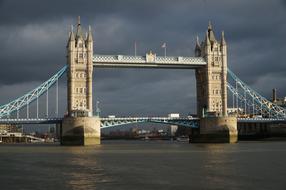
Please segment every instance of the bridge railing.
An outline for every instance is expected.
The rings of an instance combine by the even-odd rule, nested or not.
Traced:
[[[200,57],[186,57],[164,56],[155,56],[153,60],[149,62],[146,56],[140,56],[120,55],[99,55],[95,54],[93,58],[93,62],[96,64],[105,63],[132,63],[136,64],[141,63],[149,63],[168,64],[177,64],[196,65],[206,65],[204,58]]]
[[[129,124],[140,123],[150,122],[152,123],[171,124],[188,127],[198,128],[198,123],[197,123],[199,119],[198,118],[182,117],[178,118],[164,117],[120,117],[118,118],[101,118],[101,127],[103,128],[107,128],[112,127],[125,125]]]

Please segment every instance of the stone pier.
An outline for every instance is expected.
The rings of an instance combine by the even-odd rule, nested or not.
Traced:
[[[237,124],[237,118],[235,117],[224,116],[222,117],[205,117],[200,119],[200,128],[196,131],[192,133],[190,140],[190,142],[195,143],[236,143],[238,139]]]
[[[95,145],[100,144],[100,118],[96,117],[65,117],[62,122],[61,133],[61,145]]]

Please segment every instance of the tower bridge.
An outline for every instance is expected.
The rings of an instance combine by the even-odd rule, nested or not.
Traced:
[[[67,64],[59,71],[49,79],[30,92],[4,105],[0,106],[0,124],[43,124],[56,123],[61,124],[61,129],[62,133],[61,140],[61,144],[73,145],[100,144],[100,130],[103,128],[114,127],[128,124],[148,122],[170,124],[174,124],[194,128],[195,132],[192,137],[193,142],[237,142],[237,123],[250,123],[285,122],[286,114],[286,110],[269,101],[251,88],[228,69],[227,46],[223,31],[219,40],[216,39],[211,23],[208,26],[204,40],[200,42],[197,37],[194,57],[172,56],[158,56],[154,53],[150,52],[143,56],[119,55],[102,55],[94,54],[93,45],[93,38],[90,26],[86,37],[84,37],[80,20],[79,20],[75,31],[71,30],[69,36],[67,46]],[[197,117],[191,118],[141,117],[107,118],[103,118],[93,115],[93,107],[92,103],[93,91],[92,87],[93,79],[93,70],[101,68],[132,68],[163,69],[194,69],[196,74],[197,102]],[[56,117],[49,115],[49,89],[56,85],[56,94],[58,95],[58,80],[62,77],[65,72],[67,75],[67,114],[64,116],[58,116],[58,97],[56,99]],[[39,99],[46,93],[46,110],[45,117],[41,117],[39,113]],[[36,101],[36,117],[32,118],[30,114],[30,105]],[[20,118],[19,113],[22,109],[26,110],[26,118]],[[239,113],[242,108],[244,116],[248,115],[252,117],[241,118]],[[227,108],[231,106],[234,113],[229,114]],[[227,105],[232,101],[232,106]],[[16,119],[11,117],[16,114]],[[227,95],[229,91],[232,96]]]

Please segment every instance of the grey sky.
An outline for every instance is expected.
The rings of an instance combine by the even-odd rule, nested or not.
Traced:
[[[78,15],[80,14],[83,26],[91,25],[94,32],[95,53],[104,54],[133,54],[133,44],[136,39],[138,46],[138,53],[144,55],[147,51],[152,50],[160,55],[164,54],[160,44],[167,42],[167,55],[193,56],[195,36],[203,38],[209,19],[213,23],[216,36],[219,40],[221,30],[225,30],[229,53],[229,67],[245,82],[266,97],[270,97],[272,87],[278,88],[278,96],[286,96],[285,78],[286,28],[286,0],[239,0],[155,0],[84,0],[50,1],[27,0],[23,1],[9,0],[0,0],[0,39],[1,43],[0,60],[1,67],[0,74],[0,104],[6,103],[30,90],[46,80],[60,69],[65,63],[67,34],[71,24],[75,24]],[[164,115],[170,112],[179,112],[185,114],[194,112],[196,103],[194,70],[151,70],[121,69],[99,69],[94,72],[95,89],[94,87],[95,98],[100,100],[103,114],[136,115]],[[63,79],[61,85],[61,96],[62,113],[65,109],[65,84]]]

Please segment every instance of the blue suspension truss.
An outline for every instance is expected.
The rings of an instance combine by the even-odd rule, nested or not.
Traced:
[[[49,79],[33,90],[20,97],[15,100],[14,100],[7,104],[0,106],[0,118],[2,118],[6,116],[8,116],[14,112],[21,109],[21,108],[26,106],[34,101],[46,92],[50,87],[56,83],[60,77],[64,74],[67,69],[67,66],[64,66],[64,67]]]
[[[236,82],[235,87],[230,84],[230,82],[227,83],[227,87],[234,96],[246,105],[253,108],[256,112],[268,117],[269,118],[286,119],[286,110],[283,108],[271,102],[252,89],[237,77],[232,71],[228,69],[228,73],[231,78]],[[28,105],[34,101],[46,92],[52,86],[53,86],[66,71],[68,66],[65,66],[49,79],[39,86],[33,90],[22,96],[14,100],[7,104],[0,106],[0,119],[6,116],[10,116],[13,112],[18,111],[22,108]],[[169,121],[158,120],[147,118],[149,119],[144,119],[135,121],[136,120],[130,121],[125,120],[117,121],[108,121],[107,118],[104,125],[103,123],[103,127],[109,127],[109,125],[121,125],[131,123],[145,122],[148,120],[148,122],[168,123]],[[190,126],[189,120],[186,125]],[[239,91],[238,86],[243,91]],[[179,125],[184,125],[181,121]],[[170,124],[175,122],[173,120]]]
[[[255,109],[259,111],[261,115],[268,115],[268,117],[275,118],[286,118],[286,110],[283,108],[271,102],[262,96],[254,90],[251,88],[236,76],[232,71],[228,69],[228,73],[231,78],[235,81],[236,85],[236,87],[233,87],[229,82],[227,85],[228,89],[241,101],[242,101],[247,105],[252,106],[254,110]],[[237,87],[239,87],[238,86],[243,90],[243,94],[240,93]],[[250,99],[245,98],[250,96]]]
[[[107,128],[126,125],[128,124],[141,123],[147,123],[147,122],[151,123],[170,124],[177,125],[181,126],[194,128],[198,128],[198,126],[199,118],[185,118],[183,117],[179,118],[159,117],[126,117],[122,118],[101,118],[101,127],[102,129]]]

